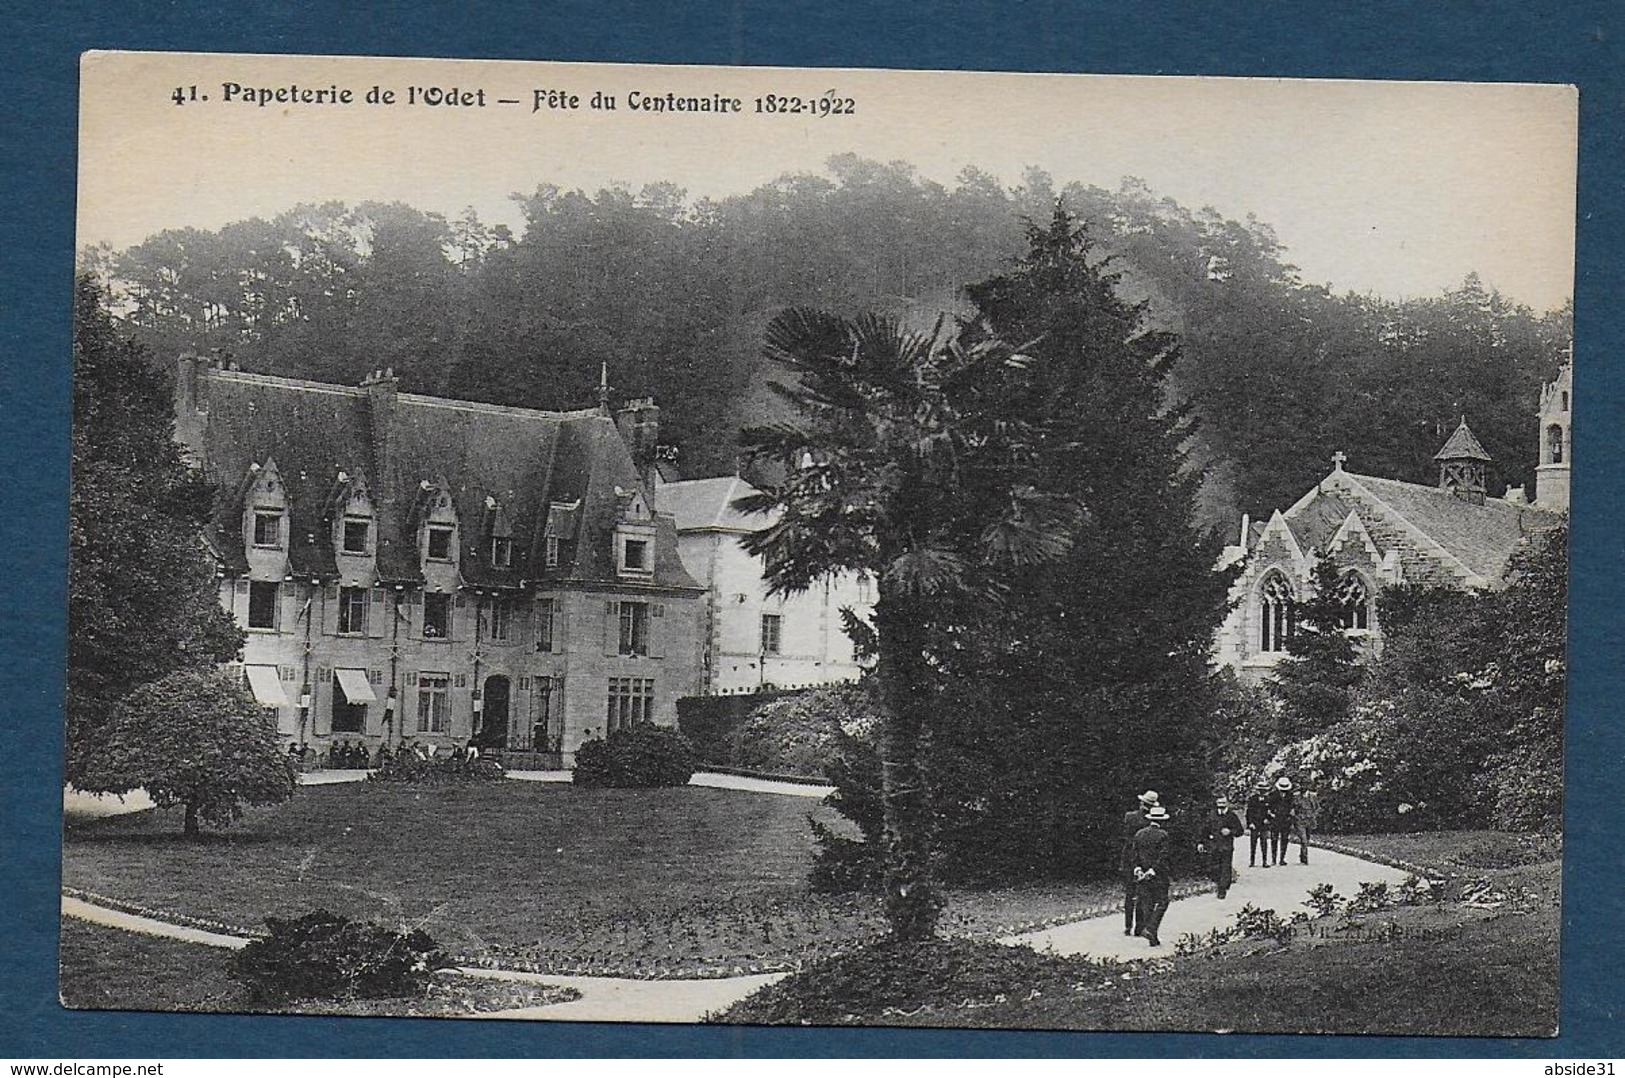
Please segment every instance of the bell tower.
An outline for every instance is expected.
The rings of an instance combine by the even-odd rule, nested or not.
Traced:
[[[1542,386],[1539,416],[1539,430],[1540,462],[1536,471],[1536,493],[1534,504],[1539,508],[1555,512],[1568,512],[1570,501],[1572,379],[1572,353],[1553,381]]]
[[[1439,487],[1471,503],[1483,505],[1486,495],[1486,466],[1492,459],[1468,426],[1464,416],[1460,424],[1434,458],[1440,465]]]

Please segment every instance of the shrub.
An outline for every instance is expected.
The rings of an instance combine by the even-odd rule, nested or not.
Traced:
[[[424,759],[409,751],[401,751],[387,758],[368,777],[368,781],[387,782],[415,782],[435,784],[478,782],[499,780],[504,777],[503,768],[495,761],[483,758],[469,759],[459,754],[438,755]]]
[[[728,762],[737,767],[823,778],[838,751],[838,737],[843,728],[875,720],[871,693],[855,685],[833,685],[780,696],[759,704],[742,724],[730,733]]]
[[[228,960],[228,975],[243,983],[255,1003],[279,1003],[302,999],[337,1000],[420,996],[426,992],[433,972],[449,964],[432,939],[420,929],[402,933],[319,910],[291,920],[267,917],[268,937],[252,941]]]
[[[1344,900],[1330,883],[1319,885],[1309,891],[1304,905],[1308,907],[1318,916],[1324,917],[1332,914]]]
[[[611,733],[607,739],[592,739],[582,744],[576,752],[573,780],[576,784],[598,787],[654,787],[687,785],[697,767],[695,752],[686,738],[676,729],[640,723]]]

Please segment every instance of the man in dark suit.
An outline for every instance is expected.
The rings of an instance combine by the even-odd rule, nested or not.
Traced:
[[[1122,825],[1119,864],[1119,871],[1124,883],[1124,936],[1132,935],[1135,927],[1135,911],[1138,889],[1134,873],[1133,845],[1135,837],[1146,824],[1145,812],[1160,801],[1157,791],[1148,790],[1138,796],[1138,808],[1125,814]]]
[[[1135,835],[1133,843],[1134,873],[1138,891],[1136,904],[1134,934],[1146,938],[1152,947],[1160,947],[1159,933],[1161,922],[1170,902],[1169,856],[1169,836],[1164,826],[1168,819],[1168,812],[1159,804],[1154,804],[1145,813],[1146,825]]]
[[[1292,781],[1284,774],[1277,781],[1273,790],[1269,793],[1266,812],[1270,839],[1269,846],[1274,863],[1280,865],[1285,863],[1289,837],[1293,826],[1296,808]]]
[[[1197,849],[1199,853],[1207,855],[1209,872],[1217,887],[1217,898],[1224,899],[1233,881],[1233,861],[1235,839],[1244,830],[1241,821],[1230,808],[1228,799],[1221,794],[1215,800],[1214,809],[1206,816]]]
[[[1269,835],[1268,802],[1269,789],[1267,780],[1260,778],[1245,805],[1247,831],[1249,835],[1249,867],[1257,867],[1258,855],[1261,848],[1264,854],[1264,867],[1270,867],[1272,862]]]

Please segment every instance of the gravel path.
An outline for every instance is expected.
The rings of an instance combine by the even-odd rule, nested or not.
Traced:
[[[1121,912],[1006,938],[1000,942],[1027,945],[1068,955],[1085,954],[1099,958],[1130,959],[1171,955],[1174,941],[1186,933],[1204,934],[1215,928],[1235,926],[1235,912],[1248,903],[1260,909],[1274,909],[1283,919],[1300,910],[1310,888],[1329,882],[1343,897],[1353,897],[1362,881],[1383,881],[1394,887],[1409,874],[1398,869],[1318,848],[1310,848],[1311,864],[1299,864],[1294,844],[1286,864],[1269,868],[1237,868],[1235,882],[1222,902],[1212,891],[1175,901],[1166,914],[1159,934],[1164,946],[1154,949],[1143,939],[1124,936]],[[1247,853],[1237,844],[1236,860],[1244,859]]]

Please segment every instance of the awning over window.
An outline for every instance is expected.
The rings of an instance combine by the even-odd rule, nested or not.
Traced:
[[[284,694],[276,665],[248,665],[244,668],[252,692],[257,701],[267,707],[281,707],[288,706],[289,702]]]
[[[376,702],[376,697],[370,686],[365,669],[335,668],[334,673],[349,704],[362,704]]]

